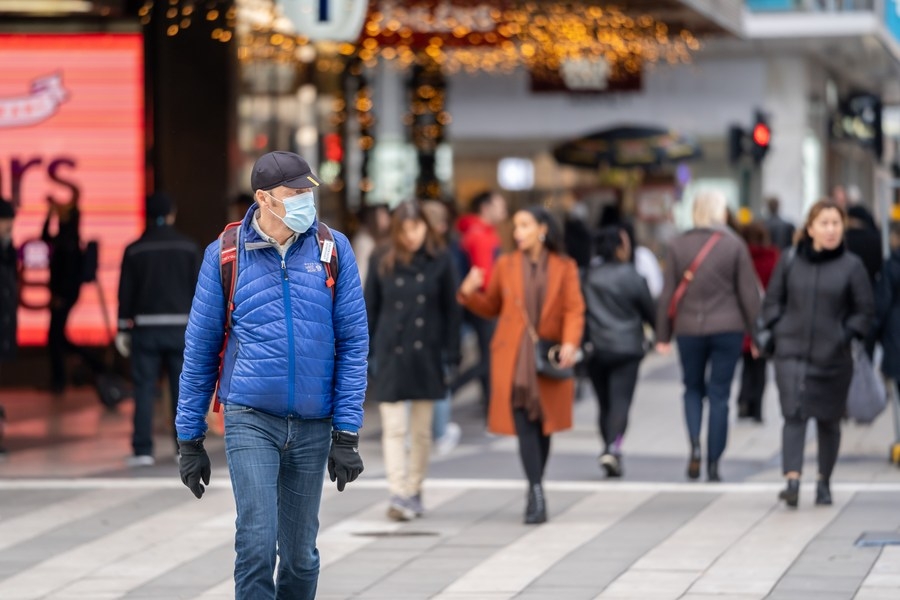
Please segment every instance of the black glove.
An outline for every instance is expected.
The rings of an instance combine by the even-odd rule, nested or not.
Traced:
[[[358,451],[359,434],[353,432],[334,430],[332,434],[332,443],[328,459],[328,470],[331,481],[337,481],[337,491],[343,491],[347,483],[355,480],[364,470],[363,463]]]
[[[194,440],[178,440],[180,459],[179,464],[181,480],[199,500],[202,496],[205,489],[200,480],[208,486],[211,473],[211,464],[207,453],[203,446],[204,436]]]

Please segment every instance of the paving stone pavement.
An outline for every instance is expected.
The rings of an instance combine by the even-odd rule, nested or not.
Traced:
[[[554,437],[546,487],[551,520],[542,526],[523,526],[524,485],[513,440],[486,435],[473,389],[465,390],[453,408],[464,433],[461,445],[447,456],[435,458],[425,490],[426,516],[405,524],[385,519],[387,493],[380,457],[378,411],[368,406],[362,448],[367,471],[342,494],[329,483],[324,487],[319,544],[322,566],[318,598],[482,600],[507,599],[672,599],[875,600],[900,598],[900,546],[862,547],[855,544],[864,531],[900,532],[900,471],[886,460],[893,433],[889,412],[870,427],[846,426],[841,460],[834,477],[835,506],[813,507],[813,478],[804,483],[799,510],[789,510],[778,503],[780,422],[774,390],[767,391],[764,425],[733,423],[721,484],[689,483],[683,478],[687,448],[673,359],[647,359],[624,446],[626,477],[621,481],[604,481],[597,466],[596,406],[589,394],[577,404],[575,429]],[[87,390],[74,390],[61,402],[31,391],[3,391],[0,400],[11,414],[6,441],[12,452],[0,466],[0,599],[232,599],[234,509],[220,438],[209,438],[214,470],[210,489],[200,502],[178,480],[169,435],[160,418],[156,467],[128,470],[123,464],[129,450],[130,406],[109,414],[98,408]],[[810,440],[806,473],[814,473],[815,442]]]

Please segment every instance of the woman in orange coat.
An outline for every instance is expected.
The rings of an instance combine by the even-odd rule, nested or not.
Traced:
[[[472,268],[459,289],[458,300],[469,310],[486,318],[500,317],[491,343],[491,395],[487,427],[494,433],[518,436],[521,461],[529,482],[525,524],[546,522],[546,506],[542,486],[543,475],[549,453],[551,433],[571,428],[574,392],[573,379],[550,379],[537,374],[532,330],[539,338],[560,342],[559,361],[561,367],[570,367],[575,363],[584,327],[584,305],[575,262],[561,254],[562,245],[558,228],[549,213],[539,206],[518,211],[513,218],[514,236],[518,251],[503,256],[498,259],[486,291],[481,292],[485,275],[479,268]]]

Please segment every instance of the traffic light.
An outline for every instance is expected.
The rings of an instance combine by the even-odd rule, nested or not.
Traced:
[[[763,114],[757,111],[756,120],[751,133],[751,140],[750,153],[756,163],[760,163],[768,151],[771,139],[771,130]]]
[[[757,165],[761,163],[769,149],[772,133],[766,117],[762,112],[757,110],[754,123],[749,131],[738,125],[733,125],[729,128],[728,141],[728,150],[730,162],[734,164],[739,163],[744,156],[749,156]]]

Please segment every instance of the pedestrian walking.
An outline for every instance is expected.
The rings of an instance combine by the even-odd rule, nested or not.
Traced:
[[[15,210],[12,203],[0,197],[0,363],[6,363],[15,359],[17,348],[18,274],[19,264],[17,250],[13,244],[12,235]],[[4,422],[6,417],[4,406],[0,405],[0,456],[5,455],[6,451],[3,441]]]
[[[477,267],[483,275],[482,292],[486,289],[492,276],[493,267],[501,251],[501,243],[497,227],[508,218],[506,199],[498,192],[486,191],[474,197],[469,204],[470,213],[460,218],[456,226],[461,234],[461,246],[466,256],[469,267]],[[482,389],[482,405],[487,413],[491,392],[491,368],[492,354],[489,347],[497,323],[492,319],[486,319],[467,309],[464,313],[465,323],[473,329],[477,337],[479,350],[479,359],[473,366],[462,372],[452,386],[454,392],[476,378],[480,381]]]
[[[648,286],[630,260],[632,250],[627,232],[622,227],[612,226],[600,231],[595,241],[597,254],[587,271],[583,286],[586,309],[587,339],[593,349],[588,360],[587,370],[593,384],[599,404],[598,427],[604,449],[598,461],[609,477],[621,477],[623,473],[621,449],[641,362],[646,351],[645,325],[655,322],[655,305]]]
[[[685,415],[691,449],[687,472],[689,479],[699,479],[702,460],[700,440],[705,398],[709,404],[707,427],[707,479],[712,482],[720,482],[719,461],[727,446],[730,389],[737,361],[740,357],[744,333],[751,331],[760,306],[760,290],[751,259],[745,244],[726,225],[726,200],[719,192],[700,192],[695,198],[692,209],[694,228],[675,238],[668,249],[664,288],[659,300],[657,322],[657,350],[664,354],[669,353],[671,338],[676,336],[683,378]]]
[[[558,361],[561,368],[574,367],[584,328],[584,305],[575,262],[561,254],[562,242],[558,227],[548,212],[539,206],[516,211],[513,221],[517,251],[503,256],[498,260],[488,288],[481,292],[486,275],[480,267],[473,267],[461,284],[457,299],[465,306],[485,319],[499,317],[498,326],[491,343],[493,358],[488,426],[493,433],[518,436],[520,459],[529,484],[524,522],[528,524],[542,523],[548,518],[542,482],[550,448],[551,434],[571,428],[574,391],[572,378],[553,379],[538,372],[536,350],[538,339],[559,343]]]
[[[454,289],[458,287],[461,274],[459,270],[461,263],[460,257],[462,253],[458,238],[451,229],[451,215],[450,208],[447,203],[436,200],[431,200],[422,202],[422,210],[426,219],[430,224],[441,241],[446,247],[454,266],[453,272],[457,279]],[[458,423],[452,421],[452,394],[449,387],[444,398],[434,403],[434,409],[432,430],[433,448],[436,455],[443,456],[453,451],[459,443],[461,438],[461,428]],[[459,373],[459,364],[446,364],[445,369],[446,380],[451,387]],[[461,328],[455,335],[461,335]]]
[[[780,213],[780,202],[778,198],[773,196],[767,199],[768,218],[765,221],[765,228],[767,229],[771,243],[778,249],[784,250],[793,246],[794,242],[795,226],[783,218]]]
[[[390,210],[386,204],[370,204],[360,209],[358,216],[360,227],[352,239],[352,247],[356,257],[362,285],[365,287],[371,257],[375,251],[385,240],[389,233],[391,219]]]
[[[330,477],[340,492],[364,470],[358,447],[366,385],[366,358],[369,347],[364,300],[355,260],[347,237],[335,230],[330,241],[317,217],[314,190],[321,182],[303,158],[290,152],[270,152],[257,159],[250,176],[256,202],[237,229],[237,244],[226,243],[227,259],[235,252],[233,301],[227,302],[220,275],[222,240],[211,243],[206,250],[185,336],[186,346],[176,422],[182,480],[199,499],[210,476],[210,460],[204,447],[205,419],[221,366],[218,394],[225,412],[225,450],[237,510],[235,544],[235,597],[240,600],[283,598],[312,600],[316,594],[320,562],[316,542],[323,476],[327,464]]]
[[[81,215],[77,195],[68,203],[61,203],[51,199],[49,208],[42,232],[42,240],[48,245],[50,256],[49,264],[50,320],[48,334],[48,343],[51,371],[51,391],[55,394],[62,394],[67,383],[66,356],[70,351],[76,353],[97,373],[104,371],[102,363],[83,348],[71,342],[66,333],[68,319],[79,298],[84,279],[84,257],[81,245],[80,230]],[[56,233],[51,232],[55,221]]]
[[[881,343],[883,351],[881,370],[885,377],[891,381],[893,393],[889,395],[893,403],[894,439],[892,450],[892,461],[900,464],[900,222],[891,223],[890,236],[891,254],[885,262],[875,289],[876,319],[873,338]]]
[[[153,419],[156,385],[163,366],[169,381],[174,449],[177,458],[177,437],[174,433],[174,417],[177,411],[178,393],[185,346],[185,331],[202,258],[197,243],[174,229],[175,207],[171,197],[160,191],[146,198],[146,229],[139,239],[128,246],[123,254],[118,293],[118,331],[115,342],[120,354],[131,359],[135,406],[133,418],[132,455],[127,462],[132,468],[154,465]]]
[[[816,419],[818,439],[818,476],[815,504],[831,505],[830,479],[838,456],[841,435],[840,422],[846,411],[847,397],[854,369],[850,346],[852,339],[864,339],[869,333],[874,311],[873,295],[866,272],[860,259],[845,249],[844,240],[846,214],[833,200],[820,200],[810,210],[795,255],[784,254],[773,274],[763,308],[763,326],[772,332],[776,378],[784,421],[782,452],[783,471],[788,485],[778,496],[789,506],[797,507],[808,419]]]
[[[433,407],[447,395],[446,371],[449,364],[454,370],[460,359],[459,333],[461,309],[455,300],[457,280],[451,256],[426,218],[420,202],[407,201],[394,208],[387,249],[372,256],[365,293],[371,344],[370,354],[375,366],[370,394],[378,402],[382,423],[382,445],[390,495],[387,517],[400,521],[423,515],[422,486],[427,473],[432,444]]]
[[[742,419],[750,419],[758,423],[762,423],[762,412],[763,398],[767,381],[767,358],[754,351],[751,337],[748,333],[744,339],[742,353],[742,366],[741,383],[738,398],[738,417]],[[742,236],[747,245],[755,271],[763,290],[767,289],[771,277],[780,256],[779,250],[771,244],[767,228],[759,223],[751,222],[740,229]]]

